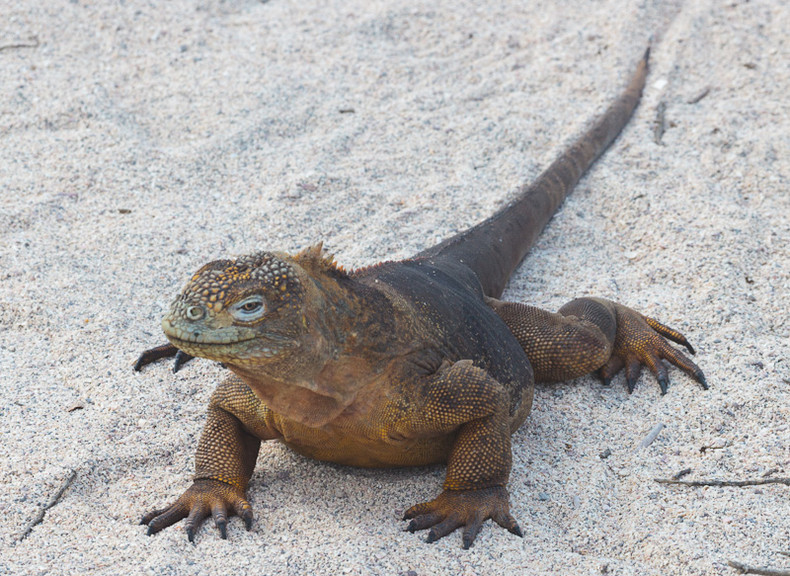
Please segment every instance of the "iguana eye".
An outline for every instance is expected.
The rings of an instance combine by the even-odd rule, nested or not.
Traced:
[[[231,307],[230,313],[235,319],[246,322],[253,321],[263,316],[265,312],[265,306],[262,296],[256,295],[247,298],[237,303]]]

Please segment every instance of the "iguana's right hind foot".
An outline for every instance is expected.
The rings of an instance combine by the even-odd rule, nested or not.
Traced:
[[[667,393],[669,382],[667,369],[663,360],[679,368],[699,383],[703,389],[709,389],[705,377],[701,369],[682,352],[671,346],[666,340],[682,345],[692,354],[696,353],[688,340],[679,332],[620,304],[612,303],[616,314],[617,330],[611,357],[598,371],[599,376],[607,385],[620,370],[625,369],[626,383],[629,393],[633,392],[643,366],[647,367],[657,379],[662,395]]]

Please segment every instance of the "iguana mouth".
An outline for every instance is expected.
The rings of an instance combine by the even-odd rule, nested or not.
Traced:
[[[292,339],[275,333],[260,333],[245,327],[232,326],[223,328],[202,329],[198,328],[186,329],[177,325],[166,318],[162,322],[163,330],[173,345],[191,355],[215,359],[239,358],[247,356],[258,356],[266,358],[273,358],[286,349],[292,347],[297,343]]]
[[[167,334],[168,339],[179,344],[191,344],[193,345],[210,347],[215,346],[228,346],[254,340],[256,337],[238,338],[234,339],[230,338],[224,339],[218,339],[214,338],[210,339],[200,338],[182,338],[178,336]]]
[[[187,340],[168,335],[170,342],[179,349],[192,356],[201,357],[222,362],[232,362],[246,357],[267,358],[275,358],[291,345],[270,344],[266,345],[262,342],[256,342],[256,337],[224,341],[209,341]]]
[[[260,335],[248,328],[233,326],[218,328],[210,328],[195,326],[185,327],[167,317],[162,320],[162,328],[167,338],[183,343],[201,345],[231,345],[255,339]]]

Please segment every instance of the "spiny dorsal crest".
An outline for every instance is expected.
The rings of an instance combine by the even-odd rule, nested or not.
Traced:
[[[344,268],[335,262],[333,254],[327,254],[323,248],[323,242],[319,242],[318,244],[308,247],[294,256],[294,261],[307,270],[314,273],[324,273],[334,277],[347,277],[347,273]]]

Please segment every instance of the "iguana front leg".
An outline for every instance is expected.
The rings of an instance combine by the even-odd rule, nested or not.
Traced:
[[[252,508],[246,497],[246,489],[254,469],[261,441],[278,437],[278,433],[270,426],[270,411],[255,395],[246,384],[234,377],[230,377],[217,387],[210,401],[206,423],[199,442],[196,457],[194,483],[171,505],[163,509],[152,511],[143,517],[141,523],[148,525],[148,534],[152,535],[186,517],[185,529],[189,540],[193,542],[195,532],[207,517],[212,516],[223,540],[227,535],[226,527],[229,515],[239,515],[245,522],[247,530],[251,528],[253,517]]]
[[[426,542],[433,542],[463,526],[463,548],[470,548],[483,523],[490,518],[514,534],[522,536],[516,520],[509,513],[509,497],[506,487],[511,466],[510,429],[509,414],[510,398],[504,387],[483,370],[474,366],[470,359],[443,366],[425,386],[420,387],[422,396],[412,404],[420,409],[403,423],[403,429],[397,431],[405,436],[456,434],[448,460],[448,467],[442,493],[434,500],[413,506],[405,512],[404,519],[412,519],[407,529],[413,531],[431,528]]]
[[[580,298],[570,302],[554,313],[523,304],[487,299],[488,303],[506,323],[524,349],[534,369],[536,382],[553,382],[575,378],[595,370],[607,385],[619,370],[625,368],[628,391],[632,392],[643,366],[647,366],[657,379],[663,395],[667,392],[669,379],[663,359],[680,368],[707,389],[707,384],[702,370],[684,354],[670,346],[667,339],[684,346],[694,355],[694,349],[682,334],[621,304],[598,298]]]

